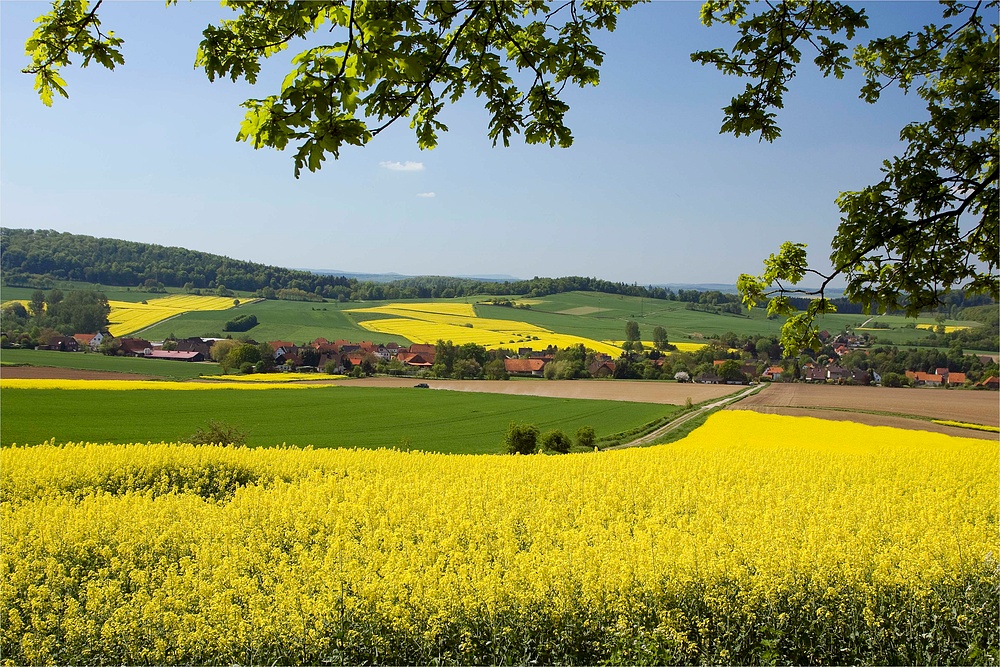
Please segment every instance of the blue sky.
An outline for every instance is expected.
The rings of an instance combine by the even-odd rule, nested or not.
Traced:
[[[101,8],[104,27],[124,38],[125,66],[111,73],[99,67],[65,70],[70,96],[44,108],[32,89],[22,45],[47,4],[6,0],[0,5],[0,223],[7,227],[40,228],[183,247],[276,265],[378,273],[540,276],[584,275],[632,283],[734,283],[739,272],[759,273],[762,259],[787,240],[807,243],[812,260],[822,269],[839,219],[834,201],[840,191],[858,189],[878,179],[881,161],[900,151],[899,130],[907,122],[925,117],[919,99],[891,91],[875,106],[858,100],[859,76],[823,80],[811,66],[803,67],[778,118],[784,135],[773,144],[719,134],[723,107],[744,84],[689,61],[691,51],[731,44],[727,29],[702,27],[696,2],[654,2],[623,13],[616,33],[598,37],[606,56],[600,86],[566,91],[574,146],[568,149],[524,145],[515,138],[510,148],[493,148],[486,134],[487,116],[474,97],[462,101],[441,115],[450,128],[433,151],[419,151],[407,123],[398,124],[363,148],[346,147],[319,172],[293,177],[292,151],[255,150],[234,140],[243,115],[242,100],[272,93],[286,72],[289,55],[273,59],[256,87],[225,81],[212,83],[192,64],[203,26],[230,13],[216,3],[106,2]],[[935,2],[881,2],[866,5],[874,30],[902,32],[941,15]]]

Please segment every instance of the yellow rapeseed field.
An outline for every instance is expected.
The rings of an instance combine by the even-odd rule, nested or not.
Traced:
[[[671,341],[670,344],[676,347],[677,351],[684,352],[695,352],[707,346],[705,343],[683,342]],[[625,341],[616,341],[608,340],[603,342],[619,348],[623,345]],[[651,349],[655,347],[653,341],[642,341],[645,349]],[[731,347],[729,351],[733,351]]]
[[[210,375],[200,376],[200,380],[206,380],[224,382],[249,383],[285,383],[304,382],[322,380],[334,380],[345,379],[349,376],[337,374],[298,373],[267,373],[263,374],[239,375]]]
[[[617,347],[583,337],[555,333],[542,327],[525,322],[478,317],[469,303],[394,303],[389,305],[367,308],[353,309],[346,312],[376,313],[395,317],[363,321],[358,324],[369,331],[402,336],[416,343],[434,344],[439,340],[449,340],[456,344],[475,343],[491,349],[529,347],[536,350],[545,349],[551,345],[562,347],[582,344],[591,349],[617,357],[622,351]]]
[[[0,450],[0,659],[5,664],[362,664],[718,664],[989,663],[997,657],[998,456],[995,442],[845,423],[735,411],[717,413],[688,438],[670,445],[566,456],[460,456],[397,451],[202,448],[184,444],[52,445]]]
[[[170,391],[188,391],[230,389],[234,390],[289,389],[305,389],[316,386],[324,386],[295,383],[276,381],[232,382],[234,383],[212,382],[186,382],[143,380],[116,380],[0,378],[0,388],[9,389],[119,390],[148,389]],[[251,376],[233,376],[228,379],[246,378]]]
[[[233,299],[229,297],[218,297],[194,295],[172,295],[166,297],[151,299],[144,303],[109,301],[111,307],[109,331],[114,337],[121,337],[148,327],[168,318],[190,311],[224,310],[234,307]]]
[[[1000,433],[1000,428],[994,426],[975,423],[964,422],[949,420],[941,420],[935,419],[931,421],[937,424],[990,432],[996,432]]]
[[[956,331],[965,330],[971,328],[967,326],[961,326],[945,325],[944,328],[945,333],[952,333]],[[935,329],[939,325],[927,323],[921,323],[915,325],[917,329],[931,330]]]

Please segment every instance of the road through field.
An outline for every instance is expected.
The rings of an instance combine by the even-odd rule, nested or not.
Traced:
[[[629,447],[643,446],[652,443],[668,433],[675,430],[690,421],[708,412],[725,405],[732,401],[738,401],[753,393],[758,387],[749,387],[740,393],[732,396],[728,396],[721,399],[705,405],[674,420],[648,434],[626,443],[610,447],[606,449],[619,449]]]
[[[401,387],[411,387],[420,382],[426,382],[431,389],[539,396],[561,398],[593,399],[683,405],[689,397],[694,404],[731,395],[742,387],[649,381],[617,380],[554,380],[532,379],[501,381],[473,380],[468,381],[378,377],[337,381],[344,386]]]

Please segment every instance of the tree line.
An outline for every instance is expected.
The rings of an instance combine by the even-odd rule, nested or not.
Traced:
[[[90,290],[72,291],[64,294],[59,288],[47,291],[35,290],[26,306],[16,301],[4,307],[1,314],[3,331],[3,345],[46,344],[55,335],[72,335],[78,333],[95,333],[107,329],[110,306],[104,293]]]
[[[421,276],[380,283],[333,275],[324,275],[238,260],[223,256],[175,247],[43,230],[0,228],[0,274],[5,285],[47,288],[60,279],[112,286],[136,287],[155,292],[166,287],[196,292],[207,290],[224,295],[232,295],[231,290],[247,291],[265,299],[308,300],[384,300],[430,298],[452,298],[476,295],[509,295],[537,297],[572,291],[586,291],[717,306],[739,306],[739,296],[716,291],[680,290],[610,281],[589,277],[573,276],[556,278],[536,277],[531,279],[499,282],[442,276]]]

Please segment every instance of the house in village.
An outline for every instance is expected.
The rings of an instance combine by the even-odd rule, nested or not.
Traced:
[[[841,383],[849,380],[852,378],[851,371],[846,368],[833,364],[832,364],[827,367],[827,378],[832,381]]]
[[[152,343],[145,339],[131,338],[118,338],[119,351],[125,356],[138,357],[145,357],[145,350],[154,348]]]
[[[613,376],[616,367],[615,362],[609,358],[603,359],[597,358],[588,367],[588,371],[592,377],[599,378],[609,377]]]
[[[934,373],[929,373],[917,371],[911,371],[907,370],[905,373],[906,377],[909,378],[913,385],[918,386],[922,385],[931,386],[941,386],[944,380],[941,376]]]
[[[547,362],[546,360],[539,358],[529,358],[525,359],[519,358],[509,358],[504,360],[505,369],[509,375],[518,376],[528,376],[539,377],[543,376],[544,368]]]
[[[827,379],[827,372],[826,368],[815,366],[814,367],[805,369],[803,379],[807,382],[821,382],[825,383]]]
[[[97,352],[101,343],[112,338],[109,332],[104,331],[93,334],[74,334],[73,337],[77,342],[78,351],[88,347],[92,351]]]
[[[194,362],[203,361],[207,358],[200,351],[182,351],[146,348],[143,355],[145,358],[154,359]]]
[[[762,377],[769,380],[776,382],[781,380],[782,374],[784,372],[782,366],[770,366],[762,372]]]
[[[181,352],[197,352],[201,354],[203,359],[209,359],[212,341],[197,337],[188,337],[190,338],[179,339],[175,340],[175,350]]]

